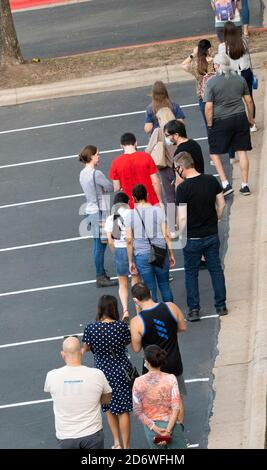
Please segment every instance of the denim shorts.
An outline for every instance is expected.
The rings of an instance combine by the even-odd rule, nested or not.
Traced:
[[[116,248],[115,246],[114,251],[114,258],[117,276],[128,276],[129,274],[129,265],[127,253],[127,249],[125,248]]]

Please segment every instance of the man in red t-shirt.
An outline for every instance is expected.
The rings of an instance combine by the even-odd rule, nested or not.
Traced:
[[[121,138],[121,145],[125,153],[116,158],[111,165],[109,176],[113,181],[114,189],[115,192],[122,189],[130,198],[130,207],[134,208],[134,202],[132,198],[132,190],[136,184],[142,184],[146,187],[148,195],[148,202],[154,205],[162,203],[162,195],[160,181],[157,174],[158,170],[151,156],[145,152],[137,151],[137,144],[135,136],[131,133],[124,133]]]

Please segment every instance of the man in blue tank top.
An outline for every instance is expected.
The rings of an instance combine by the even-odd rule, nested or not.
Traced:
[[[134,302],[140,308],[141,312],[131,320],[131,341],[133,352],[139,352],[142,348],[144,349],[149,345],[155,344],[158,345],[167,352],[167,361],[165,365],[161,370],[164,372],[173,374],[177,377],[180,393],[185,396],[186,392],[183,376],[183,366],[178,343],[177,332],[186,331],[186,326],[184,317],[180,309],[173,302],[157,303],[152,300],[150,291],[144,283],[140,282],[132,286],[132,294]],[[146,368],[143,372],[147,372]]]

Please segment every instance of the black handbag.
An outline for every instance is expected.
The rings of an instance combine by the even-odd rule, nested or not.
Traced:
[[[167,253],[167,248],[163,248],[158,246],[151,243],[151,241],[146,232],[146,228],[145,227],[144,222],[137,208],[135,208],[138,214],[144,228],[146,236],[149,242],[150,246],[150,250],[149,263],[160,268],[163,268],[165,260]]]

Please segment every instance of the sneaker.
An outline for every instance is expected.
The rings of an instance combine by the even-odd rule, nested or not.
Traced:
[[[104,276],[101,276],[97,277],[96,284],[98,288],[105,287],[117,286],[118,284],[118,280],[114,279],[115,280],[112,280],[106,276],[102,275]]]
[[[199,321],[200,320],[199,311],[198,309],[194,309],[189,312],[187,317],[188,321],[193,322]]]
[[[234,157],[235,158],[230,158],[229,160],[231,165],[235,164],[237,161],[238,160]]]
[[[210,160],[210,164],[211,166],[215,166],[214,162],[212,161],[214,160]]]
[[[257,132],[258,130],[256,124],[254,123],[255,124],[251,127],[250,128],[250,132]]]
[[[251,194],[250,191],[249,187],[247,186],[243,186],[245,187],[241,187],[239,191],[242,195],[246,196]]]
[[[228,315],[229,311],[228,313],[228,310],[226,306],[225,307],[217,308],[217,314],[219,314],[219,316],[223,316]]]
[[[228,183],[226,187],[224,188],[223,189],[223,194],[225,198],[227,196],[234,192],[234,190],[230,184]]]

